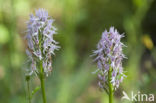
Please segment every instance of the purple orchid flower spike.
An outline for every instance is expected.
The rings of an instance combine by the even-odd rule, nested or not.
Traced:
[[[48,16],[48,12],[44,9],[40,9],[35,11],[35,15],[31,14],[30,17],[29,21],[27,23],[27,33],[26,37],[28,45],[28,49],[26,51],[29,58],[32,61],[31,74],[36,73],[38,73],[39,70],[37,70],[37,64],[39,64],[40,61],[42,61],[43,69],[46,76],[47,74],[47,77],[50,71],[51,73],[52,65],[52,55],[54,55],[54,51],[59,49],[61,47],[57,46],[58,42],[57,42],[53,39],[53,35],[56,34],[56,29],[53,25],[53,21],[55,21]],[[34,69],[35,67],[36,69]]]
[[[26,75],[27,78],[31,76],[32,74],[36,74],[39,78],[41,83],[41,87],[42,93],[43,103],[46,103],[45,87],[44,82],[45,77],[52,71],[52,56],[55,55],[54,51],[59,49],[58,42],[57,42],[53,39],[53,35],[56,34],[56,29],[53,25],[54,20],[48,16],[48,12],[44,9],[39,9],[35,11],[35,15],[31,14],[30,17],[29,21],[27,23],[27,33],[26,38],[28,47],[26,51],[27,56],[28,54],[29,61],[31,61],[30,69],[28,75]],[[29,91],[29,103],[31,103],[31,95]],[[29,79],[27,79],[28,85],[28,92],[29,90]]]
[[[120,34],[119,34],[117,30],[112,27],[111,27],[109,31],[105,30],[102,34],[102,36],[100,40],[97,45],[97,50],[93,51],[93,55],[97,57],[93,60],[97,62],[98,71],[98,76],[99,80],[98,85],[102,88],[107,91],[109,95],[111,94],[112,96],[111,92],[115,91],[119,86],[119,85],[123,80],[126,76],[123,71],[122,62],[122,61],[125,57],[122,51],[122,49],[125,45],[121,42],[121,38],[125,36]]]

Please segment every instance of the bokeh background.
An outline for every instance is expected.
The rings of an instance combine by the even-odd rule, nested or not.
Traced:
[[[24,38],[26,29],[26,22],[28,19],[30,13],[34,13],[35,9],[41,8],[45,8],[55,20],[54,24],[58,29],[58,34],[54,36],[56,40],[60,42],[61,48],[53,58],[53,70],[50,76],[46,80],[46,94],[48,103],[108,103],[108,97],[106,93],[99,90],[97,76],[97,75],[91,73],[97,69],[96,63],[92,63],[91,51],[96,49],[96,45],[101,36],[102,32],[112,26],[118,29],[120,33],[125,33],[125,37],[122,41],[129,47],[124,48],[124,53],[128,58],[123,61],[124,70],[127,71],[127,77],[120,86],[120,87],[115,93],[115,103],[132,103],[125,100],[121,100],[123,89],[130,96],[131,91],[151,94],[156,94],[156,19],[156,0],[0,0],[0,103],[28,103],[27,98],[27,90],[25,78],[25,69],[27,58],[25,52],[25,42]],[[31,90],[40,85],[39,80],[34,75],[31,79]],[[40,91],[38,91],[34,96],[32,100],[33,103],[42,103]]]

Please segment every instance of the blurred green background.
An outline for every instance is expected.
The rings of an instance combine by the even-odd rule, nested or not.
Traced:
[[[132,103],[125,100],[121,100],[123,90],[130,95],[131,91],[151,94],[156,94],[156,19],[156,0],[0,0],[0,103],[28,103],[27,99],[27,89],[24,75],[27,58],[25,52],[25,42],[24,37],[26,29],[26,22],[28,19],[30,13],[34,13],[35,9],[41,8],[45,8],[55,20],[54,24],[58,29],[58,35],[55,35],[55,39],[60,42],[61,48],[53,58],[53,70],[50,76],[46,80],[46,92],[48,103],[108,103],[108,97],[105,92],[100,92],[97,82],[97,75],[91,73],[97,69],[97,68],[95,63],[91,63],[93,58],[89,57],[96,48],[96,45],[101,36],[102,32],[112,26],[118,29],[120,33],[125,33],[125,38],[122,40],[128,47],[123,50],[128,59],[125,59],[123,63],[124,69],[127,73],[127,77],[120,86],[120,87],[115,93],[115,103]],[[42,103],[40,91],[38,91],[32,100],[33,103]],[[33,89],[40,84],[38,79],[34,76],[31,80],[31,89]]]

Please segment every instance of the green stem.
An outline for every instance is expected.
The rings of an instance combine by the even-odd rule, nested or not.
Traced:
[[[41,88],[42,92],[43,103],[46,103],[46,99],[45,90],[45,85],[44,81],[43,74],[40,75],[42,75],[40,79],[41,84]]]
[[[46,101],[45,88],[44,77],[44,73],[42,65],[42,62],[40,62],[40,68],[41,72],[40,76],[41,88],[42,93],[43,103],[46,103]]]
[[[113,87],[111,81],[111,76],[112,72],[111,74],[111,68],[110,68],[108,73],[108,77],[109,83],[108,82],[109,88],[109,103],[113,103]]]
[[[30,90],[30,86],[29,81],[27,81],[27,85],[28,93],[28,99],[29,103],[31,103],[31,97]]]

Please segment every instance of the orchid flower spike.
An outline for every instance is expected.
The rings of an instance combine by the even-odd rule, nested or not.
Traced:
[[[97,50],[93,51],[93,55],[97,57],[93,60],[97,62],[98,69],[97,73],[98,72],[99,83],[98,84],[100,88],[108,89],[109,79],[108,74],[109,76],[109,70],[111,73],[111,81],[110,81],[115,91],[119,86],[119,85],[123,80],[126,76],[124,73],[122,65],[122,62],[123,58],[126,58],[123,53],[122,50],[122,49],[125,45],[120,41],[123,36],[124,38],[124,35],[119,34],[117,30],[112,27],[111,27],[109,31],[105,30],[102,34],[101,40],[98,42],[97,46]]]
[[[27,23],[27,33],[26,38],[28,47],[26,51],[27,57],[28,55],[30,62],[31,60],[31,68],[29,72],[30,75],[34,74],[33,73],[37,74],[40,73],[39,67],[40,68],[42,66],[44,74],[47,76],[52,70],[52,56],[55,55],[54,51],[59,49],[61,47],[57,46],[58,42],[57,42],[53,39],[53,35],[56,34],[56,29],[53,25],[54,20],[49,16],[48,17],[48,12],[44,9],[39,9],[35,11],[35,15],[31,14],[30,17],[29,21]]]

